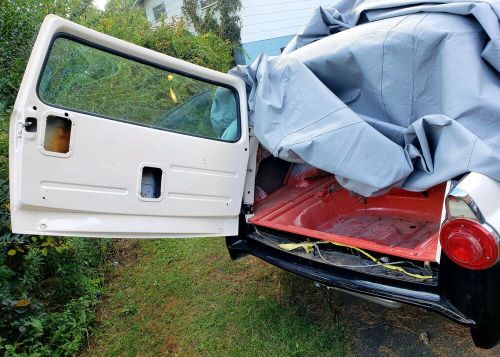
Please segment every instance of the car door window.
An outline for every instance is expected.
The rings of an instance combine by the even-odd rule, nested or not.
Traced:
[[[58,36],[53,42],[38,84],[38,95],[42,101],[49,105],[140,125],[223,141],[236,142],[240,136],[238,101],[237,91],[232,88],[140,61],[106,49],[94,47],[64,36]]]

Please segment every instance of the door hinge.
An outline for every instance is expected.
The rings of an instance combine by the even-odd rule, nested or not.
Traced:
[[[18,137],[22,137],[22,132],[24,128],[28,132],[36,132],[37,130],[37,119],[32,117],[27,117],[24,122],[22,121],[18,121],[17,131],[17,135]]]
[[[254,212],[254,210],[253,205],[249,204],[243,204],[242,209],[243,213],[247,215],[248,214],[253,214]]]
[[[17,129],[16,133],[18,138],[21,138],[22,137],[22,133],[24,126],[24,122],[20,121],[18,121],[17,124]]]

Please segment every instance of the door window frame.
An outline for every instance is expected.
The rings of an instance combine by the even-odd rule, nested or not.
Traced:
[[[188,73],[175,69],[122,52],[103,45],[97,44],[68,33],[62,32],[58,32],[53,35],[50,41],[37,81],[35,91],[38,98],[41,102],[49,107],[61,109],[74,112],[133,125],[185,135],[210,140],[226,143],[235,143],[239,142],[242,136],[241,121],[241,116],[240,97],[236,88],[228,84],[219,82]],[[221,87],[231,90],[235,98],[236,105],[237,135],[233,140],[225,140],[164,128],[143,124],[98,113],[95,113],[73,108],[52,104],[46,101],[40,96],[39,91],[43,75],[48,61],[51,54],[54,43],[59,38],[63,38],[80,44],[92,48],[102,51],[130,60],[165,71]]]

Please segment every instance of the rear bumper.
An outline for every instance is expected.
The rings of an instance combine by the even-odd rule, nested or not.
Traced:
[[[292,273],[325,285],[365,295],[414,305],[435,311],[463,325],[475,326],[475,321],[469,318],[440,293],[439,285],[429,285],[397,280],[380,276],[367,275],[362,272],[345,269],[309,259],[292,252],[288,252],[263,242],[259,233],[252,231],[237,237],[226,237],[226,243],[231,258],[237,259],[248,254],[253,255],[269,263]]]

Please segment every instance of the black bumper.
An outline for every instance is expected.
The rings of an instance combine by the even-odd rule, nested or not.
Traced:
[[[438,286],[431,286],[364,274],[365,273],[340,268],[308,259],[293,253],[285,251],[264,243],[258,233],[252,232],[243,237],[227,237],[226,241],[229,254],[233,259],[237,259],[247,254],[253,255],[269,263],[292,273],[325,285],[371,296],[423,307],[437,312],[457,322],[467,325],[475,325],[474,320],[468,318],[448,300],[440,295]]]

